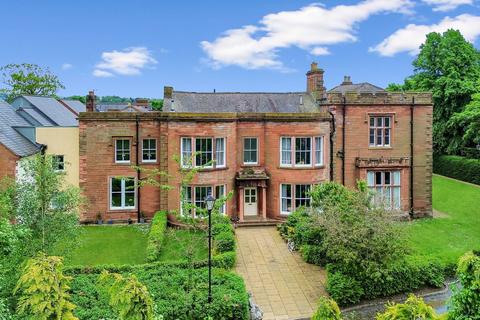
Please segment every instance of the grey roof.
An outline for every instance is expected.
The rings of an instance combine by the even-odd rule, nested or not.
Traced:
[[[51,121],[44,117],[41,113],[36,110],[32,108],[20,108],[17,112],[25,118],[31,125],[38,126],[51,126],[53,125]],[[27,116],[24,115],[26,112]]]
[[[51,121],[53,125],[62,126],[78,126],[78,122],[77,117],[74,113],[69,110],[58,101],[56,99],[48,97],[30,96],[21,96],[26,99],[42,113]]]
[[[172,99],[164,99],[164,111],[186,112],[199,113],[222,112],[245,112],[286,113],[309,112],[317,112],[318,109],[312,97],[308,94],[304,92],[276,93],[241,93],[237,92],[227,93],[203,93],[189,92],[173,91],[172,95]]]
[[[113,103],[111,104],[108,103],[104,104],[97,104],[95,108],[99,112],[106,112],[110,111],[121,112],[147,112],[152,111],[152,110],[151,106],[142,106],[134,105],[127,103]]]
[[[0,143],[17,155],[22,157],[31,155],[36,153],[40,150],[39,146],[31,142],[17,131],[14,127],[31,126],[22,117],[17,114],[12,106],[0,100]]]
[[[383,88],[376,86],[367,82],[362,82],[364,83],[352,84],[354,83],[347,84],[343,84],[343,83],[335,87],[328,91],[328,92],[335,93],[340,93],[344,94],[347,92],[365,93],[369,93],[386,92]]]
[[[86,110],[86,105],[81,102],[77,100],[69,100],[61,99],[62,102],[66,104],[72,109],[76,111],[78,113],[87,111]]]

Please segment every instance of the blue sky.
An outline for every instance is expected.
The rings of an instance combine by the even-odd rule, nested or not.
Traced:
[[[120,1],[48,1],[22,0],[2,3],[0,64],[29,62],[48,67],[59,76],[66,86],[59,95],[86,94],[88,90],[95,89],[98,95],[114,95],[136,97],[163,97],[163,85],[172,85],[176,90],[199,91],[305,91],[305,73],[312,61],[317,61],[325,71],[326,87],[330,88],[341,82],[344,75],[350,75],[355,83],[366,81],[382,86],[392,82],[400,82],[412,72],[411,62],[416,49],[428,31],[441,31],[450,27],[458,28],[478,47],[480,35],[480,0],[385,0],[329,1],[318,2],[285,0],[239,1]]]

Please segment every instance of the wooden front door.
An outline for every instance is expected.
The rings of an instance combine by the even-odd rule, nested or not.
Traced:
[[[256,216],[258,212],[258,205],[257,188],[245,188],[244,191],[244,215],[247,216]]]

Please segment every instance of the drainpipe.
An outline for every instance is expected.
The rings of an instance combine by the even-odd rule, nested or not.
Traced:
[[[329,155],[330,159],[330,181],[333,181],[334,177],[333,157],[334,147],[335,124],[335,116],[329,109],[328,111],[331,117],[330,122],[330,138],[329,136],[330,142],[330,149],[329,147],[330,153]]]
[[[413,189],[414,171],[413,173],[414,147],[414,115],[415,97],[412,97],[412,102],[410,106],[410,170],[409,174],[410,182],[409,188],[410,196],[409,194],[410,206],[410,211],[409,213],[412,218],[414,215],[414,206],[413,202],[414,196]]]
[[[140,149],[139,144],[140,146],[139,135],[139,117],[137,113],[136,118],[136,144],[137,142],[136,149],[136,163],[137,179],[137,222],[140,223],[140,215],[141,209],[140,205],[141,201],[141,196],[140,189],[142,189],[138,187],[138,184],[140,180],[139,159],[140,155]]]
[[[346,131],[346,127],[345,129],[346,121],[346,98],[344,95],[343,99],[342,118],[343,116],[342,123],[342,185],[346,186],[345,185],[345,151],[346,135],[345,137]]]

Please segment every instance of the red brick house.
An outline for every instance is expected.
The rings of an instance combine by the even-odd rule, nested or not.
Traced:
[[[90,204],[82,217],[83,222],[94,221],[99,214],[105,220],[136,220],[143,212],[148,219],[158,210],[180,210],[180,184],[179,165],[204,167],[184,191],[188,200],[199,205],[209,192],[217,198],[233,190],[235,196],[221,209],[225,214],[238,217],[242,221],[248,219],[278,219],[286,216],[301,206],[308,206],[310,202],[308,192],[313,185],[332,180],[341,182],[348,186],[354,186],[357,179],[366,179],[370,187],[378,192],[377,200],[396,210],[422,216],[431,214],[431,122],[432,106],[430,93],[387,93],[382,89],[367,83],[353,85],[347,77],[342,84],[327,92],[323,85],[323,71],[314,64],[307,74],[307,90],[303,92],[277,93],[205,93],[175,91],[170,87],[164,87],[164,112],[123,113],[119,112],[94,112],[94,96],[90,95],[87,104],[88,112],[80,114],[80,184]],[[136,170],[131,166],[168,171],[170,177],[163,177],[161,182],[173,187],[168,192],[151,186],[134,189],[135,181],[145,179],[145,174]]]

